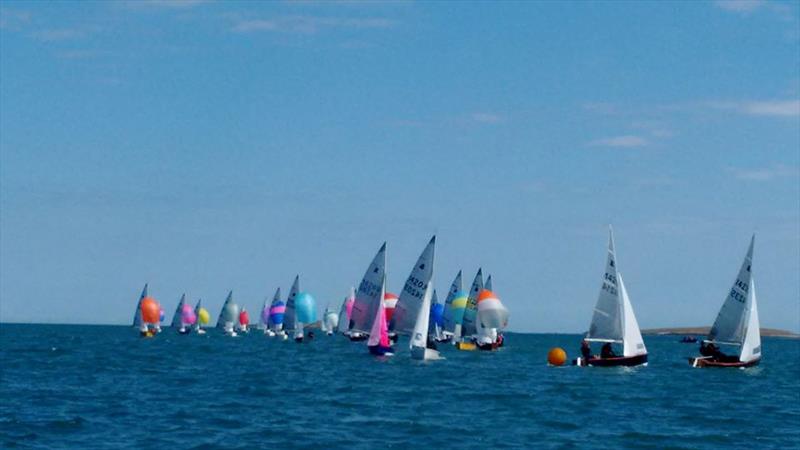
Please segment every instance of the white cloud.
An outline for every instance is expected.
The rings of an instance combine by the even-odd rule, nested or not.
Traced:
[[[765,0],[718,0],[713,3],[718,7],[727,11],[746,14],[754,11],[766,4]]]
[[[800,116],[800,100],[789,100],[787,101],[756,101],[744,103],[741,108],[742,112],[753,115],[766,116],[787,116],[791,117]]]
[[[729,167],[728,170],[730,172],[738,179],[746,181],[771,181],[778,178],[791,177],[796,177],[800,174],[800,170],[796,167],[792,167],[782,164],[778,164],[771,167],[742,169],[742,168]]]
[[[589,143],[589,145],[596,146],[623,148],[630,148],[641,147],[649,145],[648,140],[642,137],[633,135],[624,135],[599,139],[598,139]]]
[[[134,8],[141,7],[165,8],[170,9],[186,9],[210,2],[210,0],[137,0],[127,2],[127,5]]]
[[[380,18],[355,18],[300,16],[285,16],[267,19],[240,20],[233,26],[232,30],[239,33],[260,32],[278,32],[308,34],[313,34],[326,29],[383,29],[393,27],[396,23],[390,19]]]

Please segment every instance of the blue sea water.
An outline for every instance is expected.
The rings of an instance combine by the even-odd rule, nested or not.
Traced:
[[[320,336],[307,345],[269,339],[258,332],[232,339],[210,330],[206,336],[179,336],[168,328],[154,339],[140,339],[131,327],[4,324],[0,326],[0,443],[3,448],[228,448],[308,448],[312,449],[433,448],[481,449],[492,448],[652,447],[663,448],[800,448],[800,340],[764,338],[762,366],[749,369],[692,369],[685,359],[696,351],[696,345],[679,344],[676,337],[645,337],[651,359],[648,367],[630,368],[547,367],[546,351],[558,345],[577,355],[579,335],[508,334],[506,346],[498,352],[461,352],[443,345],[444,361],[413,362],[402,340],[396,356],[383,360],[369,356],[364,343],[354,344],[339,336]]]

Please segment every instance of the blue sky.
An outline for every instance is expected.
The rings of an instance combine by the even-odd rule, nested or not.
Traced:
[[[287,290],[296,272],[320,305],[339,301],[360,278],[383,240],[388,241],[389,290],[397,293],[431,234],[437,233],[436,286],[444,292],[459,268],[469,280],[480,265],[493,276],[495,290],[511,311],[511,330],[575,333],[586,329],[601,284],[608,223],[614,224],[619,266],[642,327],[711,324],[738,270],[752,232],[757,232],[754,266],[762,325],[800,330],[800,12],[796,2],[388,2],[384,3],[291,1],[269,3],[160,0],[148,2],[0,2],[0,320],[127,324],[144,282],[170,313],[183,291],[217,311],[230,288],[238,301],[253,310],[280,285]]]

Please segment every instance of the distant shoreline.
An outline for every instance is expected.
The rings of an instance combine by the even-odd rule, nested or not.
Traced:
[[[707,335],[711,327],[672,327],[670,328],[654,328],[641,330],[643,335]],[[761,328],[760,331],[762,336],[776,337],[782,337],[800,339],[800,335],[787,330],[768,328]]]

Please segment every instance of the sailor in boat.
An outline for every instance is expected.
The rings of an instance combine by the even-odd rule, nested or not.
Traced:
[[[601,358],[614,358],[619,356],[613,351],[613,349],[610,343],[605,343],[601,348]]]
[[[434,350],[438,350],[437,347],[435,340],[436,339],[432,339],[430,335],[427,338],[426,344],[426,348]]]
[[[585,340],[583,340],[581,344],[581,348],[580,350],[584,361],[587,361],[592,357],[591,352],[591,348],[589,342]]]
[[[504,335],[501,333],[499,333],[497,339],[497,346],[499,347],[503,347],[504,341]]]
[[[705,341],[701,341],[700,350],[700,354],[710,360],[710,361],[734,363],[739,361],[739,357],[735,356],[728,355],[722,352],[718,346],[713,343],[706,343]]]

